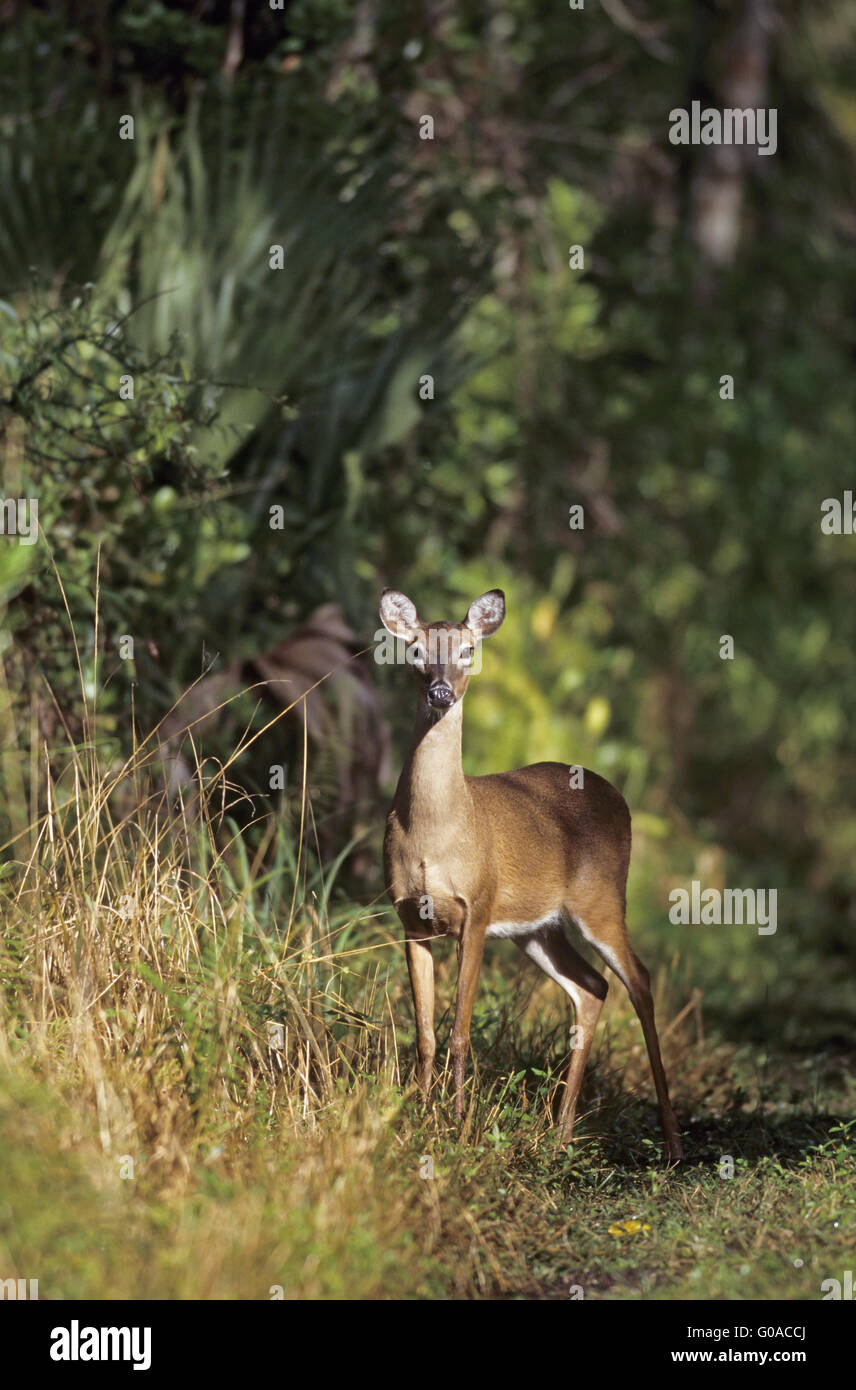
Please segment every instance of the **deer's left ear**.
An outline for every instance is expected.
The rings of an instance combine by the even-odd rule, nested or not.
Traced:
[[[421,626],[415,606],[407,596],[400,592],[386,587],[381,594],[379,613],[384,626],[391,634],[411,642],[418,636]]]
[[[473,633],[478,641],[495,633],[503,622],[505,615],[505,597],[503,591],[496,589],[487,592],[473,602],[468,609],[465,624]]]

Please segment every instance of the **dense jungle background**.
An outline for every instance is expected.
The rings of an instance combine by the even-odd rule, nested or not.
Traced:
[[[293,3],[0,3],[0,391],[4,533],[0,538],[0,1023],[0,1278],[38,1278],[43,1297],[522,1298],[813,1298],[852,1261],[856,1206],[854,1043],[856,536],[822,529],[824,501],[853,490],[856,423],[856,4],[849,0],[645,0]],[[666,1173],[639,1024],[615,978],[594,1050],[577,1143],[557,1151],[551,1121],[568,1045],[566,1001],[507,941],[489,947],[476,1013],[465,1128],[455,1129],[447,1090],[424,1116],[412,1092],[413,1030],[400,927],[384,896],[379,847],[414,708],[409,673],[372,660],[383,585],[404,589],[428,619],[458,619],[484,589],[504,588],[509,614],[466,698],[465,771],[487,773],[547,758],[592,767],[620,786],[633,812],[630,931],[655,980],[664,1051],[689,1161]],[[777,151],[671,144],[669,112],[694,102],[777,110]],[[778,891],[778,931],[670,923],[669,892],[692,883]],[[440,1044],[448,1039],[456,960],[439,949]],[[38,532],[26,537],[18,498],[38,502]]]

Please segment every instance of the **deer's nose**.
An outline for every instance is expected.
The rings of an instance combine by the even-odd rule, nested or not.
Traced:
[[[449,707],[455,700],[454,692],[449,684],[443,681],[438,681],[429,686],[427,694],[428,702],[433,706],[439,708],[444,708]]]

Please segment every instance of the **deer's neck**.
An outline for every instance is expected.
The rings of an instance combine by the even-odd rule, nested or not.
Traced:
[[[462,768],[462,701],[458,702],[438,719],[420,710],[414,729],[409,754],[400,778],[395,800],[395,809],[404,828],[411,833],[442,831],[446,834],[457,819],[467,816],[470,800]]]

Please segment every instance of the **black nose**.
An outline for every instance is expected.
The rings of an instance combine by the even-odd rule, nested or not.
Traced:
[[[453,703],[455,698],[453,690],[447,683],[440,682],[431,685],[428,690],[427,695],[428,701],[432,706],[440,708],[447,708]]]

